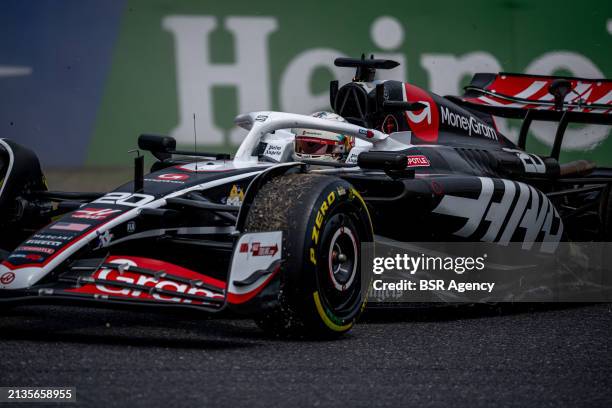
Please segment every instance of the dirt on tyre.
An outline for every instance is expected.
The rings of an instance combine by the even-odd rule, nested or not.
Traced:
[[[260,190],[250,208],[245,225],[245,232],[283,231],[283,261],[280,273],[280,286],[277,302],[256,317],[257,324],[268,333],[283,336],[301,336],[321,338],[335,337],[349,331],[354,325],[364,308],[366,300],[361,291],[362,277],[360,272],[361,243],[373,241],[372,225],[365,202],[355,188],[345,180],[330,176],[307,174],[290,174],[273,179]]]

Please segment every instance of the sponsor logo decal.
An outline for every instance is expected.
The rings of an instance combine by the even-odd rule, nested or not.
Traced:
[[[254,242],[250,244],[251,248],[251,252],[252,256],[273,256],[277,253],[279,248],[277,242],[273,245],[266,246],[261,244],[261,242]],[[249,253],[249,243],[241,243],[239,249],[239,253]]]
[[[346,160],[345,161],[346,164],[355,164],[357,163],[359,154],[364,151],[364,150],[357,148],[352,148]]]
[[[381,126],[381,131],[388,134],[395,132],[397,132],[398,128],[398,124],[397,120],[393,115],[389,114],[385,118],[382,125]]]
[[[80,232],[90,227],[90,225],[88,224],[73,223],[61,222],[57,222],[57,223],[51,226],[50,229],[56,230],[60,230],[73,231]]]
[[[14,263],[13,261],[20,259],[22,259],[26,261],[35,262],[39,262],[43,260],[44,256],[37,254],[11,254],[8,259],[9,262]]]
[[[38,245],[45,246],[58,247],[64,244],[60,241],[45,240],[37,239],[30,239],[25,242],[25,244]]]
[[[154,288],[166,291],[192,295],[201,296],[203,301],[210,299],[224,299],[223,295],[219,293],[214,293],[206,289],[193,286],[187,283],[174,281],[170,278],[165,278],[161,276],[149,276],[130,271],[130,267],[136,267],[164,271],[181,277],[190,279],[196,282],[200,280],[224,290],[223,283],[216,280],[175,265],[156,260],[133,257],[126,259],[111,256],[110,262],[116,264],[123,265],[127,268],[120,272],[116,269],[106,268],[101,268],[92,275],[93,279],[144,286],[148,288]],[[162,294],[140,289],[114,287],[112,283],[96,284],[91,283],[79,288],[71,289],[69,291],[85,293],[98,293],[113,296],[191,304],[202,304],[200,300],[184,299],[167,294]]]
[[[429,167],[430,163],[427,157],[423,155],[410,155],[408,156],[407,157],[407,167]]]
[[[268,119],[268,115],[258,115],[255,119],[255,121],[264,122]]]
[[[135,232],[136,228],[136,223],[133,221],[129,221],[126,225],[126,229],[127,233],[131,233]]]
[[[273,158],[279,161],[283,153],[284,149],[285,146],[280,144],[268,143],[264,152],[264,155]]]
[[[71,218],[84,219],[99,220],[103,220],[116,213],[121,212],[121,210],[106,209],[106,208],[102,209],[96,208],[83,208],[85,209],[80,209],[74,212],[71,216]]]
[[[12,272],[5,272],[0,278],[0,283],[7,285],[14,281],[15,277],[15,274]]]
[[[45,253],[50,255],[54,253],[55,253],[55,249],[42,247],[32,246],[21,246],[16,249],[16,251],[25,251],[38,252]]]
[[[405,84],[406,102],[419,102],[425,106],[421,111],[408,111],[404,113],[411,130],[416,137],[426,142],[436,142],[438,138],[439,122],[439,115],[437,106],[432,97],[425,91],[411,84]]]
[[[431,104],[427,101],[418,101],[425,106],[420,113],[416,113],[412,111],[407,111],[407,115],[412,123],[418,124],[426,120],[427,125],[431,125]]]
[[[445,106],[441,106],[441,121],[442,123],[467,132],[469,136],[476,135],[486,137],[492,140],[498,140],[498,136],[494,128],[491,127],[478,120],[472,116],[466,116],[452,111]]]
[[[156,182],[167,183],[184,184],[185,180],[189,179],[190,176],[186,174],[176,173],[167,173],[165,174],[161,174],[154,178],[146,178],[145,181]]]
[[[369,139],[373,137],[374,136],[374,132],[373,131],[368,129],[360,128],[358,131],[358,133],[365,136]]]
[[[158,176],[157,178],[163,180],[173,180],[177,181],[189,179],[189,175],[176,173],[166,173],[168,174],[163,174]]]
[[[523,241],[523,249],[531,249],[534,242],[542,241],[540,251],[551,253],[555,251],[563,233],[563,224],[556,209],[546,196],[534,188],[523,183],[506,180],[497,181],[503,183],[503,194],[499,201],[492,200],[495,189],[495,184],[492,178],[478,177],[481,184],[478,198],[471,198],[449,195],[445,195],[433,212],[441,214],[464,218],[466,221],[460,229],[454,232],[455,235],[467,238],[473,238],[474,233],[482,226],[488,225],[485,232],[479,239],[485,242],[498,242],[506,246],[510,241]]]
[[[50,240],[54,240],[69,241],[74,237],[72,236],[65,235],[47,234],[36,234],[31,238],[35,239]]]
[[[241,205],[244,198],[244,192],[241,187],[237,185],[233,185],[230,191],[229,195],[226,199],[226,205],[236,206],[240,206]]]
[[[104,248],[110,245],[111,242],[114,237],[115,236],[108,231],[108,230],[100,234],[98,231],[98,243],[96,247],[94,248],[95,250],[99,249]]]
[[[260,244],[262,243],[256,242],[255,242],[251,244],[251,252],[253,256],[274,256],[278,251],[278,245],[276,244],[269,246],[264,246]]]

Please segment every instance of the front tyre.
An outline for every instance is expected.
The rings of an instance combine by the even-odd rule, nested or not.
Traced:
[[[294,174],[276,178],[267,183],[258,193],[247,216],[245,227],[246,232],[283,231],[283,262],[280,275],[280,287],[277,300],[274,305],[257,316],[256,321],[261,328],[276,335],[294,335],[314,337],[334,337],[349,331],[358,319],[365,305],[365,298],[361,292],[362,278],[360,271],[361,243],[373,241],[373,232],[366,204],[351,184],[339,178],[312,174]]]

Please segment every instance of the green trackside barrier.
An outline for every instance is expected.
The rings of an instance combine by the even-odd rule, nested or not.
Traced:
[[[597,77],[612,77],[612,1],[581,1],[579,8],[573,1],[543,0],[405,1],[382,1],[366,3],[338,1],[281,2],[274,0],[191,1],[127,0],[113,58],[87,159],[87,165],[110,165],[129,164],[129,156],[117,153],[133,149],[138,133],[171,134],[184,146],[194,146],[193,117],[195,112],[199,147],[207,150],[232,151],[244,134],[232,126],[233,117],[240,112],[270,109],[306,113],[329,108],[328,84],[331,79],[350,80],[351,73],[333,66],[333,59],[339,55],[358,56],[363,52],[400,61],[401,67],[383,74],[386,78],[403,79],[441,94],[459,94],[474,72],[505,71]],[[576,125],[568,129],[561,160],[592,159],[603,165],[612,165],[612,144],[609,127]],[[549,152],[554,135],[554,124],[536,123],[532,127],[527,149],[537,153]],[[497,123],[501,133],[517,136],[520,123],[500,119]]]

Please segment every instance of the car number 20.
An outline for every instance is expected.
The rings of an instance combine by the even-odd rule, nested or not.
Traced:
[[[142,206],[154,200],[153,196],[145,194],[134,193],[120,192],[112,192],[92,202],[99,204],[108,204],[121,205],[133,207],[137,207]]]

